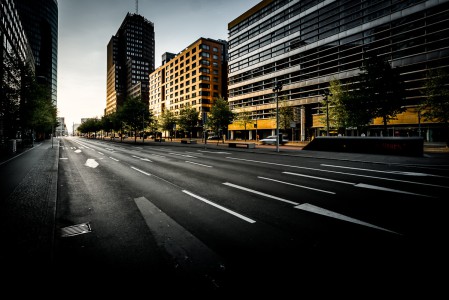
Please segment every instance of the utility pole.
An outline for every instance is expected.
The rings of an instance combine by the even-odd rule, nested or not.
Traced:
[[[145,110],[143,110],[142,113],[142,143],[144,143],[145,135]]]
[[[275,92],[276,96],[276,151],[279,152],[279,115],[278,98],[278,94],[282,89],[283,86],[281,82],[277,82],[276,80],[275,85],[274,89],[273,87],[273,92]]]
[[[328,96],[330,95],[328,90],[325,90],[324,93],[323,99],[325,100],[326,104],[326,126],[327,128],[326,133],[327,131],[326,135],[329,136],[329,101]]]
[[[256,144],[258,141],[258,113],[257,115],[258,111],[258,106],[256,103],[256,117],[255,115],[256,119]]]
[[[135,3],[136,14],[138,14],[138,0],[136,0]]]

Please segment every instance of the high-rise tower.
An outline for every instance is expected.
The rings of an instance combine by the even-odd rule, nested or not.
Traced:
[[[35,62],[36,72],[36,76],[39,81],[47,83],[51,87],[53,104],[57,105],[57,73],[58,27],[58,4],[57,0],[14,0],[23,27],[31,47]]]
[[[107,96],[105,114],[115,112],[119,106],[121,106],[127,97],[141,97],[142,101],[148,104],[149,94],[149,74],[154,71],[155,57],[154,24],[141,15],[128,13],[125,18],[116,34],[112,36],[107,46]]]

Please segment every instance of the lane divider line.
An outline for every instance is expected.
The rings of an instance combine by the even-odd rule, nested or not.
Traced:
[[[188,161],[186,161],[184,162],[188,163],[201,166],[205,167],[212,168],[212,166],[202,164],[194,162]]]
[[[308,189],[320,192],[332,194],[336,194],[335,192],[327,191],[328,190],[323,190],[315,188],[295,184],[278,180],[275,179],[258,176],[258,178],[271,181],[280,183],[297,187],[301,188]]]
[[[404,194],[420,196],[424,197],[435,198],[435,197],[427,195],[409,192],[400,190],[387,188],[379,186],[361,183],[354,183],[336,180],[335,180],[313,176],[303,174],[288,172],[282,172],[282,173],[290,175],[306,177],[321,180],[337,182],[339,183],[352,185],[356,187],[370,189],[379,190],[389,192],[399,193]]]
[[[266,197],[270,198],[287,203],[294,205],[298,205],[300,203],[295,202],[285,199],[275,196],[261,192],[244,187],[227,182],[226,182],[222,184],[239,189],[249,192]]]
[[[208,200],[204,198],[190,192],[186,190],[183,190],[181,191],[197,199],[202,201],[219,209],[224,211],[241,219],[252,224],[256,222],[256,221],[249,218],[231,210],[224,207]]]
[[[150,176],[152,175],[144,171],[139,169],[132,166],[131,167],[131,168],[139,172],[148,176]]]

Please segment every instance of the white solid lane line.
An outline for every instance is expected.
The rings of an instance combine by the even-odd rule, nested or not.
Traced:
[[[134,155],[131,156],[138,159],[139,159],[143,161],[152,162],[152,161],[146,158],[139,157]]]
[[[329,217],[335,218],[341,220],[347,221],[353,223],[385,231],[397,234],[401,234],[378,226],[349,217],[341,214],[312,205],[312,204],[305,203],[294,207],[295,208],[314,213]]]
[[[300,204],[286,199],[285,199],[275,196],[261,192],[244,187],[227,182],[226,182],[222,184],[239,189],[256,194],[273,199],[287,203],[295,205],[296,205]]]
[[[268,162],[245,159],[229,157],[226,157],[227,159],[245,161],[258,163],[263,164],[275,165],[280,166],[292,168],[303,169],[309,170],[316,171],[331,173],[345,175],[362,177],[376,179],[392,181],[407,183],[419,185],[433,186],[436,187],[449,189],[449,186],[444,186],[424,183],[413,181],[402,180],[396,179],[387,178],[358,174],[341,172],[321,169],[305,167],[291,165]]]
[[[256,221],[249,218],[233,211],[217,204],[199,196],[192,193],[186,190],[183,190],[181,191],[193,197],[206,203],[224,211],[237,217],[252,224],[253,223],[257,222]]]
[[[262,179],[276,182],[280,183],[297,187],[301,188],[308,189],[320,192],[332,194],[335,194],[335,192],[333,192],[325,190],[318,189],[301,185],[299,185],[291,183],[278,180],[275,179],[258,176],[258,178]]]
[[[359,170],[363,171],[381,173],[398,175],[413,176],[420,177],[418,176],[425,177],[429,177],[427,176],[436,177],[446,178],[448,177],[418,172],[414,172],[394,171],[386,171],[370,169],[359,168],[343,166],[324,164],[319,164],[322,166],[334,168],[350,169],[355,170]]]
[[[197,157],[189,155],[182,154],[170,152],[169,154],[180,156],[191,158],[197,158]]]
[[[139,172],[148,176],[150,176],[152,175],[144,171],[139,169],[132,166],[131,167],[131,168]]]
[[[205,167],[212,168],[212,166],[202,164],[194,162],[188,161],[186,161],[184,162],[188,163],[201,166]]]
[[[225,154],[230,155],[231,153],[219,151],[220,152],[214,151],[210,151],[200,150],[196,150],[199,152],[209,153],[218,154]]]
[[[420,196],[434,198],[433,196],[409,192],[400,190],[387,188],[378,186],[360,183],[355,183],[330,179],[326,178],[319,177],[302,174],[289,172],[282,172],[282,173],[290,175],[305,177],[321,180],[328,181],[336,182],[339,183],[352,185],[356,187],[371,189],[380,190],[390,192],[406,194]]]
[[[288,172],[282,172],[282,173],[290,175],[305,177],[315,179],[326,181],[336,182],[338,183],[351,185],[355,185],[355,183],[351,182],[344,181],[331,179],[327,178],[320,177],[308,175],[296,173]]]

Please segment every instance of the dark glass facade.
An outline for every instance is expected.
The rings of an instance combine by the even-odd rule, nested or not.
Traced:
[[[40,82],[45,82],[51,87],[53,104],[57,105],[57,71],[58,49],[58,4],[57,0],[14,0],[24,29],[28,38],[34,57],[36,68],[36,76]]]
[[[107,97],[105,113],[108,114],[116,111],[117,107],[123,104],[127,97],[141,97],[142,101],[148,104],[149,98],[149,74],[154,71],[155,65],[155,51],[154,24],[146,19],[142,15],[128,13],[121,25],[115,36],[112,37],[107,47]]]
[[[324,126],[318,120],[320,116],[319,104],[331,80],[335,78],[343,82],[358,74],[364,57],[373,54],[386,58],[392,66],[400,68],[401,77],[405,84],[407,101],[407,111],[389,124],[393,134],[406,135],[418,135],[418,116],[416,107],[423,99],[423,88],[427,71],[436,68],[449,69],[449,1],[390,0],[372,1],[350,0],[323,1],[317,0],[272,0],[262,2],[233,21],[229,23],[229,98],[232,108],[237,112],[243,110],[251,110],[254,119],[265,120],[274,119],[275,111],[273,87],[276,80],[283,82],[283,89],[280,95],[288,100],[288,105],[296,108],[305,115],[297,118],[298,126],[302,132],[295,135],[307,140],[318,134]],[[433,124],[429,121],[423,127],[426,139],[430,141],[438,139],[438,124]],[[260,130],[263,136],[274,134],[273,122],[266,122],[266,128]],[[377,120],[373,120],[370,133],[375,134],[377,129],[381,127]]]
[[[0,76],[2,80],[0,91],[0,151],[6,147],[6,140],[13,138],[19,138],[17,135],[20,130],[19,119],[19,109],[21,100],[20,95],[22,73],[21,72],[22,66],[28,64],[34,71],[34,60],[31,49],[29,45],[27,37],[21,23],[13,0],[2,0],[0,3],[0,39],[1,43],[0,52],[1,61],[0,70]]]

